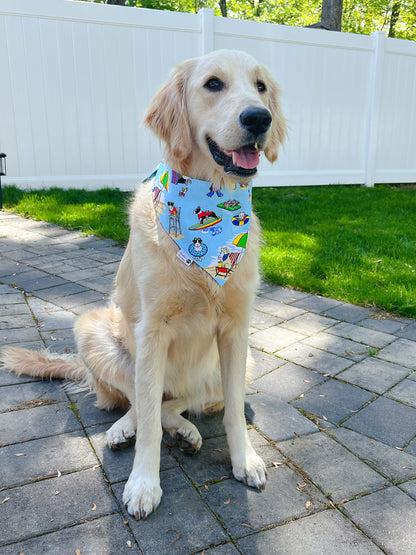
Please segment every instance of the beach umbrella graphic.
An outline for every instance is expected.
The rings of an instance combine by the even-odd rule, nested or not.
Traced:
[[[169,172],[167,171],[165,171],[160,178],[160,181],[167,191],[169,191]]]
[[[248,235],[248,232],[244,232],[246,233],[242,233],[236,236],[232,242],[232,244],[240,248],[246,248]]]

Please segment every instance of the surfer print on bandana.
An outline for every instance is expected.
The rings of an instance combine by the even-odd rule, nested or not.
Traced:
[[[237,185],[233,191],[215,186],[209,182],[190,178],[179,174],[162,162],[152,175],[153,185],[152,191],[154,207],[162,226],[179,247],[178,257],[186,264],[196,263],[214,278],[219,285],[224,285],[232,275],[244,255],[247,243],[251,219],[251,185]]]

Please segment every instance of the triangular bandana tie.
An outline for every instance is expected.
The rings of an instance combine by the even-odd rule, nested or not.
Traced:
[[[217,187],[209,182],[190,178],[179,174],[162,162],[150,177],[154,181],[152,190],[154,207],[162,226],[179,247],[178,257],[187,265],[195,262],[213,277],[219,285],[223,286],[235,270],[245,253],[251,220],[252,184],[244,185],[237,184],[235,189],[230,191],[226,188]]]

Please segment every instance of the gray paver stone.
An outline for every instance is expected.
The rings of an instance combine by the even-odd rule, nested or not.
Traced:
[[[54,300],[63,297],[71,296],[75,294],[86,292],[86,288],[72,282],[66,282],[63,284],[59,285],[38,291],[36,295],[45,300]]]
[[[305,344],[297,343],[277,352],[278,356],[296,364],[315,370],[323,374],[328,374],[333,376],[344,370],[353,364],[353,361],[337,356],[325,351],[320,350]]]
[[[97,459],[83,431],[78,431],[70,433],[39,439],[7,446],[0,449],[0,468],[2,469],[0,477],[0,487],[9,487],[19,485],[40,478],[56,476],[58,471],[62,473],[89,468],[97,464]]]
[[[370,357],[365,360],[356,364],[348,369],[337,375],[337,378],[377,393],[383,393],[399,381],[406,377],[409,373],[409,369],[402,366],[384,361],[374,357]]]
[[[364,555],[379,554],[383,552],[336,510],[326,510],[317,514],[311,515],[267,531],[244,538],[237,543],[244,555],[257,555],[261,554],[274,555],[299,555],[303,553],[310,555],[333,555],[336,551],[337,555]]]
[[[290,403],[294,406],[314,415],[327,419],[331,422],[338,424],[361,408],[367,403],[374,398],[374,395],[366,391],[333,379],[331,379],[308,392],[301,398]]]
[[[29,328],[35,326],[32,315],[28,313],[18,315],[8,315],[0,316],[0,330],[4,330],[7,329],[11,330],[13,329],[17,330],[23,328]]]
[[[93,303],[97,301],[102,301],[105,297],[103,294],[96,291],[90,290],[87,290],[67,296],[66,295],[53,298],[53,303],[62,308],[69,310],[73,310],[73,312],[78,313],[77,309],[81,306],[87,305],[89,303]],[[43,298],[42,291],[38,294]]]
[[[249,375],[247,380],[251,381],[283,365],[286,361],[280,358],[258,350],[254,348],[250,348],[251,354],[254,360],[254,366]]]
[[[261,293],[264,297],[273,299],[287,304],[291,304],[298,300],[303,299],[309,297],[309,294],[303,292],[280,286],[270,284],[266,282],[262,282],[260,287]]]
[[[12,329],[6,329],[0,330],[0,345],[16,344],[18,343],[20,347],[22,342],[28,342],[37,341],[41,338],[35,326],[30,328]]]
[[[366,347],[359,343],[348,339],[325,332],[321,332],[306,339],[302,342],[319,349],[327,351],[333,354],[347,358],[356,361],[360,361],[367,357],[369,353]]]
[[[0,544],[26,539],[30,537],[113,512],[118,509],[116,503],[105,483],[100,469],[77,472],[49,479],[8,490],[7,512],[2,520],[2,532],[0,540]]]
[[[411,480],[413,481],[410,481],[400,485],[399,487],[409,495],[416,501],[416,480]]]
[[[284,401],[288,402],[296,398],[310,389],[328,379],[321,374],[307,369],[291,363],[286,363],[285,365],[267,374],[251,383],[251,389],[263,392],[278,397]]]
[[[162,471],[160,475],[163,493],[162,500],[155,513],[151,515],[144,521],[136,522],[132,516],[125,514],[130,523],[132,531],[135,536],[144,555],[153,555],[157,553],[169,553],[169,555],[186,555],[202,549],[212,544],[218,544],[229,539],[225,532],[191,484],[178,468]],[[124,483],[120,483],[112,486],[117,497],[121,502]]]
[[[81,428],[81,425],[76,418],[73,412],[68,406],[69,402],[50,405],[4,413],[0,414],[0,446],[63,433],[77,430]]]
[[[203,555],[238,555],[239,553],[235,547],[231,543],[227,543],[211,549],[207,550],[205,550],[205,554]]]
[[[249,421],[268,437],[273,441],[279,441],[299,435],[311,433],[317,431],[317,427],[309,420],[302,415],[293,407],[278,398],[262,393],[255,394],[246,396],[246,415]]]
[[[40,381],[41,379],[23,375],[19,376],[15,375],[17,374],[7,372],[1,369],[0,370],[0,386],[7,385],[12,385],[36,381]]]
[[[67,282],[63,279],[55,275],[50,274],[39,270],[34,270],[33,272],[39,272],[39,274],[44,274],[36,277],[32,276],[32,272],[25,273],[22,277],[16,284],[27,292],[33,292],[36,294],[43,290],[49,289],[53,287],[63,285]]]
[[[378,357],[412,369],[416,371],[416,342],[400,338],[391,345],[383,349],[378,353]]]
[[[281,327],[309,336],[320,332],[338,323],[339,321],[312,313],[306,313],[291,319],[283,323]]]
[[[305,481],[303,475],[284,465],[269,470],[267,484],[263,491],[248,487],[232,478],[210,485],[208,492],[205,488],[201,488],[201,493],[214,512],[218,514],[221,520],[234,538],[238,538],[269,525],[282,523],[288,520],[307,515],[309,511],[320,510],[326,506],[326,500],[319,491],[310,483]]]
[[[380,349],[398,339],[395,336],[381,332],[372,330],[364,327],[343,322],[333,327],[328,329],[328,333],[341,336],[355,341],[362,344],[367,345]]]
[[[385,479],[324,433],[323,432],[286,441],[278,444],[277,448],[298,466],[302,468],[319,487],[336,502],[351,498],[361,493],[375,491],[384,484]]]
[[[388,397],[402,402],[416,408],[416,381],[405,379],[398,384],[387,393]],[[416,430],[416,424],[415,426],[415,432]]]
[[[360,321],[360,326],[364,326],[369,328],[375,331],[379,331],[391,334],[398,332],[406,327],[406,323],[404,321],[388,319],[383,319],[370,318]]]
[[[9,386],[0,388],[0,413],[13,410],[25,409],[33,407],[67,401],[67,396],[61,387],[59,382],[42,381],[40,382],[30,382],[22,384]]]
[[[321,313],[326,312],[330,309],[342,304],[341,302],[334,299],[323,297],[316,295],[310,295],[310,296],[299,299],[295,301],[292,305],[315,313]]]
[[[124,415],[125,411],[119,408],[110,410],[103,410],[99,409],[95,406],[96,398],[95,394],[93,393],[78,392],[76,389],[71,393],[71,386],[68,391],[70,397],[74,405],[76,406],[78,415],[85,427],[107,423],[108,423],[108,429],[113,423]]]
[[[124,523],[121,514],[105,516],[98,519],[21,542],[0,548],[0,555],[15,555],[19,553],[30,554],[45,554],[52,555],[75,554],[78,550],[81,554],[98,555],[128,555],[140,553],[133,537]]]
[[[283,320],[267,313],[256,310],[254,310],[250,322],[251,326],[257,330],[265,329],[278,324]]]
[[[402,330],[396,333],[401,337],[409,340],[416,341],[416,323],[414,323],[409,325]]]
[[[220,410],[215,412],[205,414],[197,415],[192,414],[188,415],[189,420],[197,427],[203,439],[207,439],[213,437],[217,437],[225,434],[225,429],[223,424],[224,410]]]
[[[374,469],[392,480],[403,481],[416,477],[416,457],[372,439],[351,430],[340,428],[331,432],[337,440],[354,453],[361,459]]]
[[[416,438],[412,440],[405,449],[405,452],[409,453],[416,457]]]
[[[284,320],[292,318],[300,315],[305,312],[303,309],[300,309],[269,298],[261,297],[257,297],[255,304],[255,308],[261,311],[275,316],[280,318]]]
[[[30,313],[27,304],[23,302],[11,304],[7,304],[7,301],[3,298],[6,296],[2,296],[0,304],[0,317],[6,316],[17,315],[29,315]]]
[[[404,447],[405,444],[415,436],[416,409],[386,398],[381,397],[376,400],[346,421],[343,425],[367,436],[381,441],[393,447]]]
[[[40,330],[42,332],[48,331],[63,330],[72,329],[75,321],[76,317],[73,313],[63,310],[57,310],[52,312],[40,314],[38,318]]]
[[[369,309],[347,303],[344,303],[328,310],[327,313],[328,316],[354,324],[368,317],[373,312]]]
[[[396,487],[391,487],[345,504],[343,508],[348,515],[354,522],[358,526],[382,548],[388,553],[401,554],[414,554],[416,538],[416,502]]]
[[[278,326],[274,326],[254,333],[249,336],[249,344],[254,347],[259,349],[263,349],[268,352],[272,353],[289,345],[291,345],[305,338],[305,336],[289,330],[284,329]]]

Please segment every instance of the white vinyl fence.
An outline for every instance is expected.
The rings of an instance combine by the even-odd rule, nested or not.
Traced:
[[[25,187],[53,186],[94,188],[108,186],[128,190],[152,170],[161,157],[159,143],[148,130],[140,126],[144,109],[175,63],[215,49],[228,48],[245,50],[270,67],[282,88],[284,113],[290,121],[289,140],[274,167],[263,160],[256,185],[372,184],[379,182],[416,182],[416,42],[388,39],[381,33],[365,36],[213,17],[212,10],[202,10],[198,15],[148,10],[65,0],[0,0],[0,152],[7,153],[8,175],[2,182]]]

